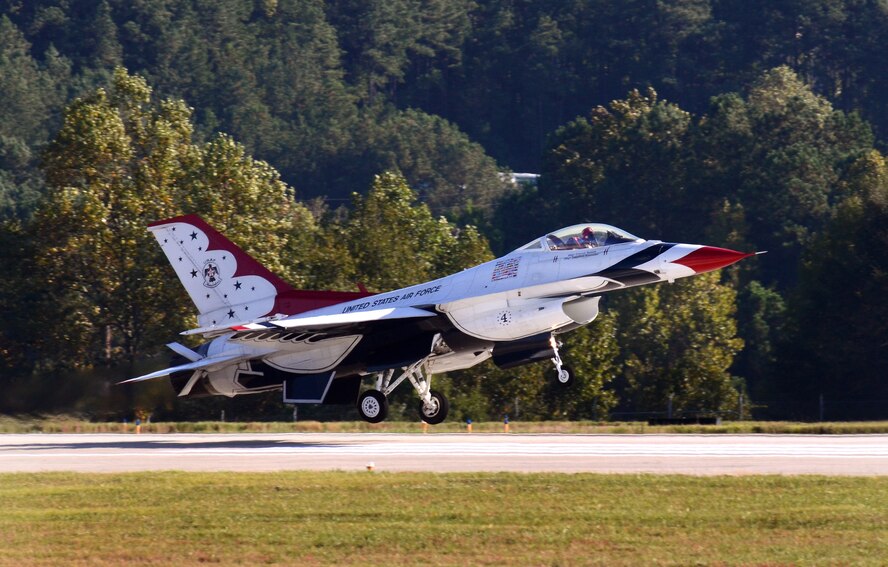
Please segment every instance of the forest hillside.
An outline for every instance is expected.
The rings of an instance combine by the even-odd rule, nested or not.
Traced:
[[[144,227],[151,221],[180,213],[200,213],[298,288],[353,290],[360,281],[376,292],[419,282],[488,260],[553,229],[587,220],[610,223],[642,237],[769,252],[711,277],[612,295],[594,324],[565,336],[565,353],[582,379],[570,396],[553,390],[540,364],[506,372],[487,365],[441,378],[459,417],[494,418],[517,411],[522,419],[632,417],[674,412],[803,419],[887,418],[888,406],[888,165],[883,153],[888,135],[888,6],[880,0],[591,0],[563,1],[482,0],[0,0],[0,307],[5,319],[0,329],[0,413],[79,412],[95,417],[130,416],[136,406],[173,419],[219,415],[272,418],[289,412],[276,397],[180,403],[162,388],[123,392],[109,384],[165,360],[162,346],[193,321],[189,305]],[[514,183],[510,172],[539,173],[537,183]]]

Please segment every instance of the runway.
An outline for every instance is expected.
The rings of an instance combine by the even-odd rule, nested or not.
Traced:
[[[358,434],[295,433],[284,434],[0,434],[0,472],[74,471],[83,472],[118,472],[168,470],[203,471],[366,470],[369,464],[377,471],[467,472],[474,471],[631,473],[710,475],[738,475],[757,474],[888,475],[888,435],[527,435],[503,434]]]

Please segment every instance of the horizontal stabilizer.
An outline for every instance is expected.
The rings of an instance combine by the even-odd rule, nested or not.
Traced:
[[[168,343],[166,346],[181,356],[192,362],[198,361],[204,358],[204,356],[190,349],[179,343],[172,342],[174,343]]]
[[[119,382],[118,384],[134,383],[149,380],[166,376],[179,372],[198,370],[201,369],[209,371],[237,362],[250,358],[250,355],[245,355],[239,352],[226,353],[177,366],[172,367],[134,378]]]

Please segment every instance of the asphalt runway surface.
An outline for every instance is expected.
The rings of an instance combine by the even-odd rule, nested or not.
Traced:
[[[356,470],[399,471],[460,472],[479,471],[689,474],[694,475],[798,474],[888,476],[888,435],[638,435],[398,434],[350,434],[296,433],[276,434],[0,434],[0,472],[74,471],[81,472],[119,472],[165,470],[206,471]]]

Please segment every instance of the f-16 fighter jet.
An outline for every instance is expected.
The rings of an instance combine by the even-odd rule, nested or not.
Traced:
[[[389,395],[406,380],[419,395],[419,417],[430,425],[442,422],[448,414],[448,399],[432,387],[432,375],[471,367],[490,359],[502,369],[550,359],[557,383],[567,385],[575,378],[560,356],[558,335],[592,322],[599,313],[599,300],[604,293],[629,287],[674,280],[721,268],[753,255],[717,247],[644,240],[615,227],[597,223],[581,223],[546,234],[500,258],[436,280],[383,293],[295,290],[198,217],[187,215],[153,223],[149,226],[197,309],[199,327],[181,334],[203,336],[208,341],[193,350],[177,342],[167,345],[176,353],[171,367],[123,382],[136,382],[168,376],[179,397],[230,396],[282,389],[285,403],[356,404],[363,419],[375,423],[387,418]],[[363,378],[372,376],[373,386],[361,392]]]

